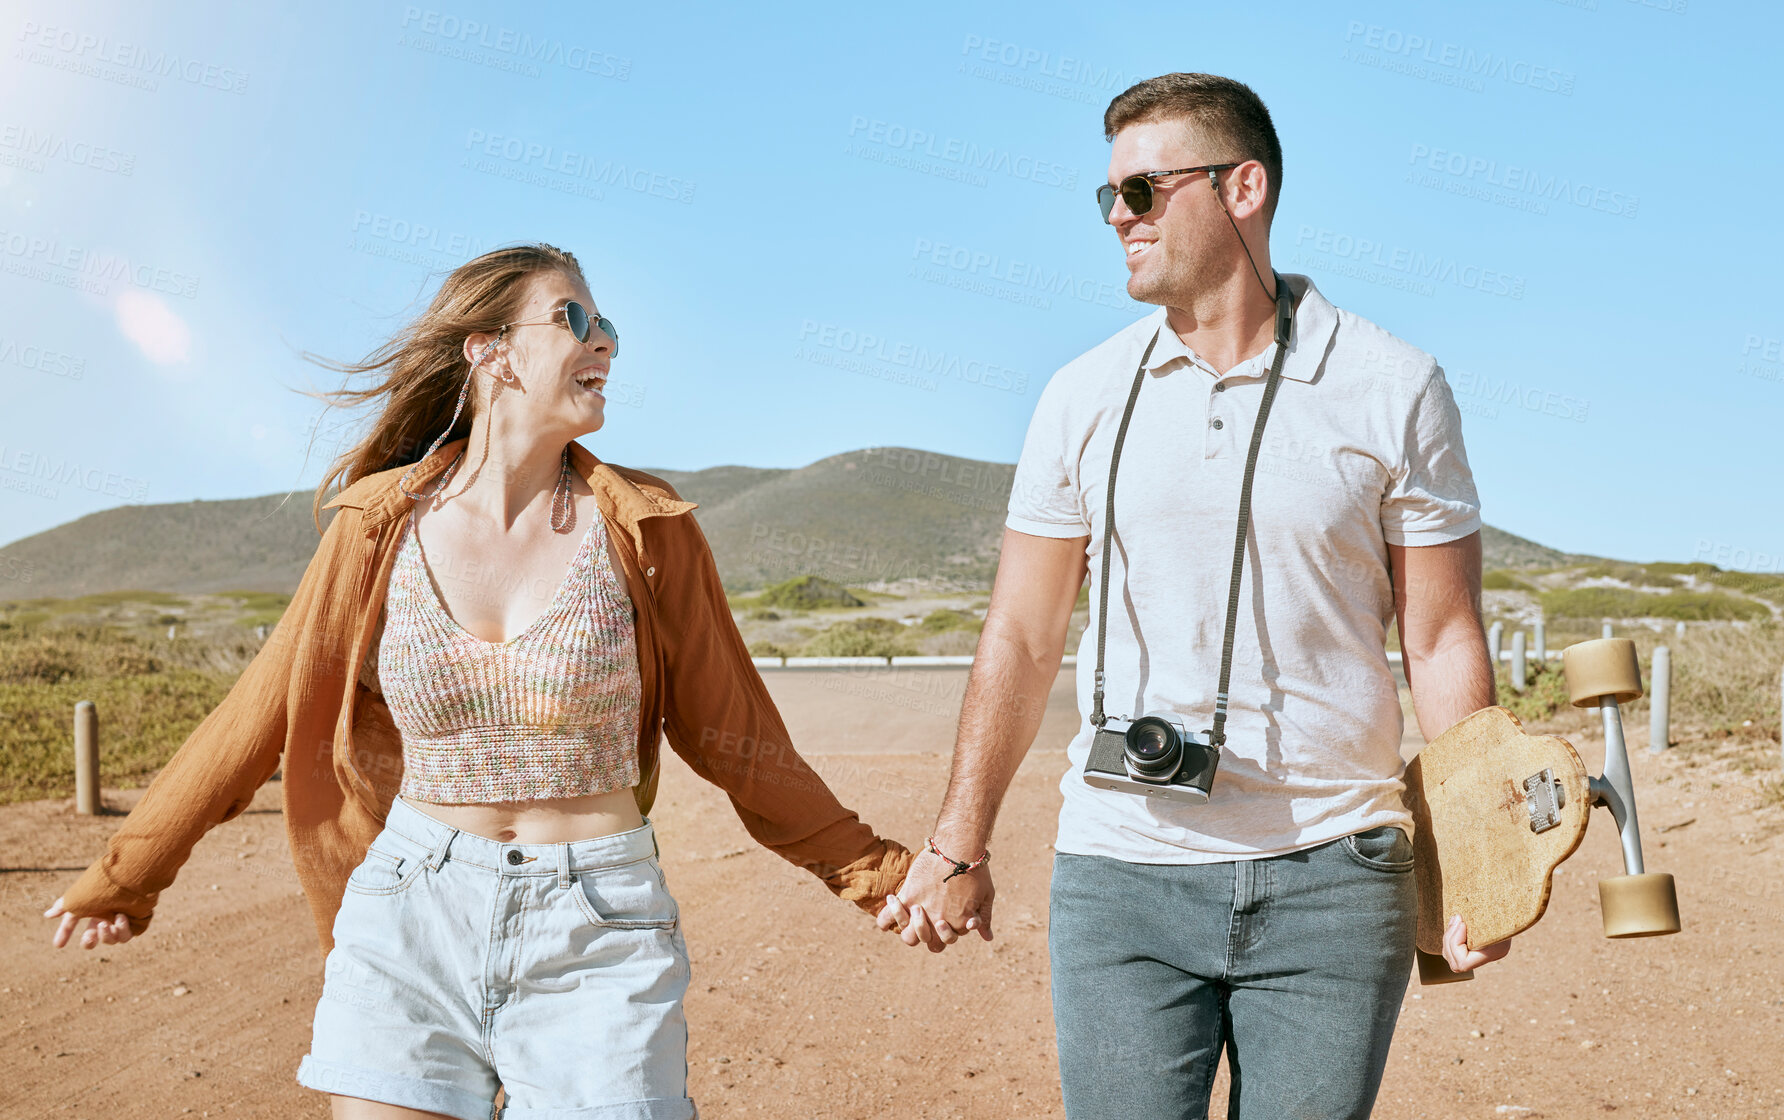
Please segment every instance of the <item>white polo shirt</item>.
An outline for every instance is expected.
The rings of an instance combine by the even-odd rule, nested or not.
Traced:
[[[1368,321],[1332,306],[1303,275],[1284,275],[1299,300],[1289,350],[1259,456],[1235,644],[1227,738],[1208,803],[1198,806],[1090,787],[1081,776],[1089,752],[1106,486],[1111,450],[1141,353],[1159,331],[1122,452],[1111,573],[1105,712],[1116,719],[1172,711],[1194,732],[1211,726],[1225,621],[1240,488],[1254,421],[1276,344],[1219,377],[1166,326],[1164,307],[1058,370],[1041,395],[1017,466],[1006,525],[1021,533],[1058,538],[1088,537],[1091,621],[1078,649],[1077,688],[1082,724],[1069,746],[1056,850],[1147,863],[1191,864],[1254,858],[1302,849],[1382,824],[1412,825],[1402,800],[1402,716],[1384,642],[1393,614],[1387,545],[1432,546],[1476,533],[1482,522],[1452,392],[1435,360]]]

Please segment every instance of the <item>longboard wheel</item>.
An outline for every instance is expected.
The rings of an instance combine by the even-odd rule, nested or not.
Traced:
[[[1643,693],[1639,666],[1633,641],[1624,637],[1583,641],[1563,649],[1563,667],[1573,707],[1595,707],[1602,697],[1611,696],[1620,704],[1640,699]]]
[[[1427,953],[1421,950],[1416,950],[1419,980],[1422,986],[1450,983],[1472,980],[1475,976],[1472,971],[1459,973],[1452,970],[1443,955]]]
[[[1629,938],[1679,933],[1681,925],[1673,876],[1665,873],[1645,873],[1601,878],[1599,884],[1604,933],[1607,938]]]

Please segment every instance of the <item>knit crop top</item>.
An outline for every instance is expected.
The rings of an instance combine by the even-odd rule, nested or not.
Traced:
[[[636,786],[640,777],[637,749],[642,691],[632,608],[611,567],[603,518],[596,513],[555,597],[536,621],[506,643],[487,642],[468,633],[448,614],[432,582],[411,513],[393,566],[383,630],[374,656],[380,688],[403,741],[404,773],[399,793],[417,800],[446,803],[483,803],[581,796]]]

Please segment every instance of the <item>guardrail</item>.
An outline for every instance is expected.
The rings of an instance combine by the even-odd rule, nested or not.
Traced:
[[[970,667],[975,659],[970,655],[938,656],[798,657],[753,657],[752,662],[759,669],[809,669],[875,667],[914,668],[939,668]],[[1062,660],[1062,667],[1076,666],[1076,655],[1066,655]]]
[[[971,655],[938,656],[791,657],[753,657],[752,662],[759,669],[809,669],[867,667],[897,667],[930,668],[969,667],[975,662]],[[1391,665],[1399,665],[1402,659],[1401,651],[1387,651],[1386,658]],[[1061,667],[1076,666],[1076,655],[1066,655],[1062,658]],[[1499,657],[1503,661],[1512,661],[1514,651],[1504,650]]]

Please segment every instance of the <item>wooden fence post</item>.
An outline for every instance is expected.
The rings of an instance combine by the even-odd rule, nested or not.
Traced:
[[[76,813],[84,815],[97,815],[100,810],[100,795],[98,761],[98,724],[95,704],[90,701],[80,701],[74,707],[74,742],[76,793]]]
[[[1527,681],[1526,670],[1526,636],[1523,630],[1514,632],[1511,655],[1511,686],[1514,691],[1520,693],[1525,690]]]
[[[1503,630],[1503,622],[1494,621],[1489,628],[1487,637],[1490,660],[1495,675],[1501,658],[1501,653]]]
[[[1671,676],[1670,649],[1662,644],[1654,650],[1649,683],[1650,717],[1650,740],[1649,749],[1651,753],[1659,753],[1670,747],[1670,692]]]
[[[1546,662],[1546,635],[1545,620],[1540,617],[1534,622],[1534,657],[1539,662]]]

